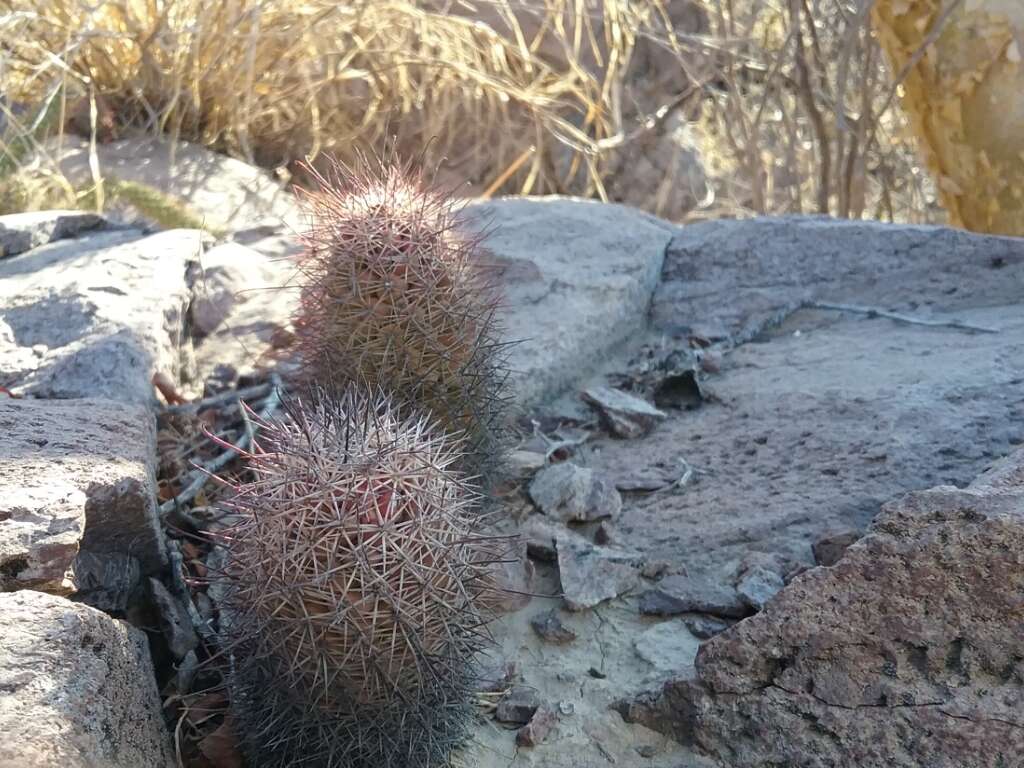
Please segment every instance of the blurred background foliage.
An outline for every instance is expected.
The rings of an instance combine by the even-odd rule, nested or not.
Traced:
[[[942,221],[939,193],[920,161],[912,128],[921,133],[916,111],[903,112],[904,80],[926,94],[918,73],[932,28],[956,17],[940,4],[880,0],[872,27],[871,0],[430,0],[166,0],[0,0],[0,211],[58,205],[102,206],[104,195],[71,184],[59,171],[60,139],[74,133],[95,145],[144,134],[188,140],[272,170],[284,181],[302,181],[297,161],[330,153],[344,160],[393,136],[404,153],[417,158],[469,195],[568,194],[625,202],[674,220],[805,212],[912,222]],[[914,5],[909,29],[922,29],[916,41],[902,28]],[[926,147],[922,157],[937,167]]]

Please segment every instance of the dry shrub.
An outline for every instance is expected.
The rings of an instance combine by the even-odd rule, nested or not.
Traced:
[[[815,212],[854,218],[924,221],[936,219],[935,195],[923,169],[919,167],[904,115],[898,108],[896,86],[868,25],[871,0],[706,0],[714,43],[715,75],[705,86],[705,160],[719,178],[729,179],[720,191],[716,214]]]
[[[129,0],[91,4],[80,0],[8,0],[0,3],[7,11],[0,86],[15,102],[38,103],[59,84],[66,119],[106,138],[134,127],[189,139],[272,168],[327,150],[346,161],[355,147],[377,147],[394,134],[401,149],[422,148],[427,166],[447,157],[444,170],[475,183],[478,190],[499,189],[530,193],[565,192],[603,196],[600,168],[604,144],[614,144],[623,131],[622,84],[638,34],[664,32],[662,0],[580,2],[567,0],[457,2],[441,0],[225,0]]]
[[[934,194],[915,157],[893,83],[867,23],[869,0],[303,0],[128,0],[90,4],[84,0],[0,0],[0,89],[16,104],[50,104],[58,122],[101,141],[138,130],[189,139],[267,167],[294,170],[295,161],[327,152],[349,163],[357,150],[379,148],[393,135],[401,152],[439,170],[443,182],[470,181],[466,193],[564,193],[620,200],[675,219],[696,206],[695,217],[826,211],[835,215],[917,221],[936,219]],[[7,121],[20,138],[34,121],[32,113]],[[0,156],[22,156],[38,130],[14,152],[0,144]]]

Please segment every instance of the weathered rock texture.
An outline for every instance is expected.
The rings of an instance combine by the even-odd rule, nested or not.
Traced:
[[[493,231],[486,243],[500,272],[506,308],[503,318],[508,339],[525,341],[512,349],[510,364],[514,372],[516,400],[532,404],[569,386],[598,364],[602,355],[641,330],[674,228],[659,220],[630,208],[562,198],[507,198],[469,206],[467,216],[479,226],[490,225]]]
[[[54,241],[75,236],[81,232],[101,227],[104,223],[103,218],[97,215],[77,211],[51,210],[49,211],[29,212],[0,216],[0,259],[13,256]]]
[[[173,765],[170,743],[163,721],[146,639],[142,633],[96,610],[42,593],[25,590],[0,597],[0,768],[40,768],[52,766],[71,768],[160,768]]]
[[[191,297],[186,282],[187,264],[197,260],[202,246],[198,230],[173,230],[145,237],[138,230],[92,232],[77,239],[49,243],[0,262],[0,384],[24,395],[43,398],[102,397],[132,403],[153,402],[152,375],[156,369],[177,377],[186,310]]]
[[[0,591],[25,587],[64,592],[79,586],[73,576],[65,578],[80,550],[102,560],[110,556],[133,557],[143,572],[154,572],[166,563],[162,532],[157,518],[155,492],[155,422],[148,409],[97,399],[48,401],[0,399],[0,536]]]
[[[910,494],[884,506],[867,536],[852,546],[834,567],[813,569],[797,578],[760,613],[706,643],[697,654],[697,678],[688,674],[667,683],[658,697],[625,710],[628,715],[708,751],[728,766],[860,767],[953,768],[1016,765],[1024,751],[1024,453],[1019,451],[963,490],[948,485]]]
[[[689,580],[729,591],[739,585],[741,562],[754,551],[777,558],[781,576],[815,564],[812,547],[822,535],[839,530],[864,531],[883,503],[902,492],[946,484],[966,485],[993,460],[1007,455],[1024,437],[1024,240],[981,236],[944,228],[901,226],[800,217],[699,224],[683,228],[668,249],[662,279],[652,300],[650,349],[674,343],[685,347],[691,334],[722,342],[721,371],[701,376],[707,400],[696,410],[676,409],[645,439],[626,442],[598,437],[588,442],[588,466],[620,487],[660,466],[682,477],[682,458],[694,472],[684,488],[655,494],[627,494],[616,523],[621,545],[685,568]],[[997,334],[918,325],[863,314],[806,308],[792,313],[779,325],[764,327],[765,321],[808,300],[875,307],[914,318],[962,321],[999,330]]]
[[[127,139],[103,144],[96,147],[100,173],[105,179],[145,185],[184,204],[212,230],[236,230],[262,224],[295,226],[300,219],[292,196],[266,172],[256,167],[187,142],[156,139],[141,140]],[[90,149],[87,141],[63,136],[61,144],[50,148],[66,177],[78,184],[91,184]]]

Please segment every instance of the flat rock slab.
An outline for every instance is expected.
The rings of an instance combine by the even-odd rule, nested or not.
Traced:
[[[22,395],[41,398],[103,397],[130,403],[154,403],[151,376],[157,369],[177,378],[186,312],[191,296],[186,280],[187,265],[198,260],[202,248],[198,230],[173,230],[148,236],[131,229],[89,233],[76,239],[50,243],[0,262],[0,384]]]
[[[502,274],[505,310],[503,317],[507,339],[524,341],[512,348],[510,364],[514,372],[514,395],[520,403],[535,403],[570,386],[599,364],[601,356],[644,328],[651,297],[657,283],[668,244],[676,228],[632,208],[561,198],[507,198],[469,206],[466,213],[478,226],[489,225],[493,231],[486,244]]]
[[[72,572],[79,550],[93,558],[132,557],[144,573],[155,572],[166,564],[163,536],[156,513],[155,458],[155,426],[153,416],[146,408],[97,399],[52,401],[0,399],[0,534],[0,591],[28,587],[63,593],[79,587]]]
[[[98,215],[78,211],[62,210],[51,210],[47,211],[27,212],[0,216],[0,259],[16,255],[54,241],[75,236],[82,232],[102,227],[105,223],[104,219]]]
[[[864,531],[882,503],[899,493],[940,484],[966,484],[992,460],[1008,454],[1024,437],[1024,240],[980,236],[951,230],[798,218],[703,224],[685,228],[669,248],[662,283],[654,296],[652,347],[679,331],[723,339],[720,373],[702,375],[705,403],[695,410],[676,410],[647,437],[627,443],[605,438],[591,441],[588,462],[598,476],[629,478],[683,460],[694,472],[682,488],[656,493],[626,494],[616,526],[623,546],[686,569],[689,577],[718,591],[737,588],[742,560],[753,550],[777,557],[782,575],[815,565],[812,547],[822,536],[838,530]],[[796,311],[779,324],[762,328],[765,319],[804,299],[869,305],[911,316],[968,322],[1000,329],[998,333],[978,333],[944,327],[928,327],[858,314],[807,309]]]
[[[165,727],[145,634],[94,609],[47,594],[24,590],[0,595],[0,727],[0,766],[50,766],[123,768],[174,766],[169,735]]]
[[[947,486],[911,493],[885,506],[866,537],[850,547],[832,568],[816,568],[798,577],[760,613],[712,639],[698,652],[696,680],[687,669],[655,696],[626,709],[628,716],[706,750],[725,764],[739,768],[769,765],[806,766],[838,765],[953,768],[1013,765],[1024,751],[1024,681],[1021,667],[1024,641],[1024,449],[963,490]]]

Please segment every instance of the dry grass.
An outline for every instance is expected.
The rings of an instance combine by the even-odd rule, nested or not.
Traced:
[[[406,155],[418,155],[445,180],[469,180],[472,193],[563,193],[625,200],[677,219],[693,202],[668,201],[668,188],[680,185],[680,153],[669,133],[681,124],[696,137],[712,182],[691,196],[704,199],[697,217],[824,210],[838,215],[917,220],[935,216],[924,174],[916,165],[880,54],[867,26],[866,0],[696,0],[689,9],[685,0],[227,0],[215,3],[198,0],[0,0],[0,90],[9,100],[1,109],[9,130],[0,130],[0,175],[32,156],[32,183],[13,194],[13,204],[85,200],[90,192],[60,186],[37,140],[67,126],[98,141],[142,131],[189,139],[290,175],[298,161],[327,151],[348,162],[359,149],[378,148],[392,135]],[[639,184],[636,175],[662,177]]]

